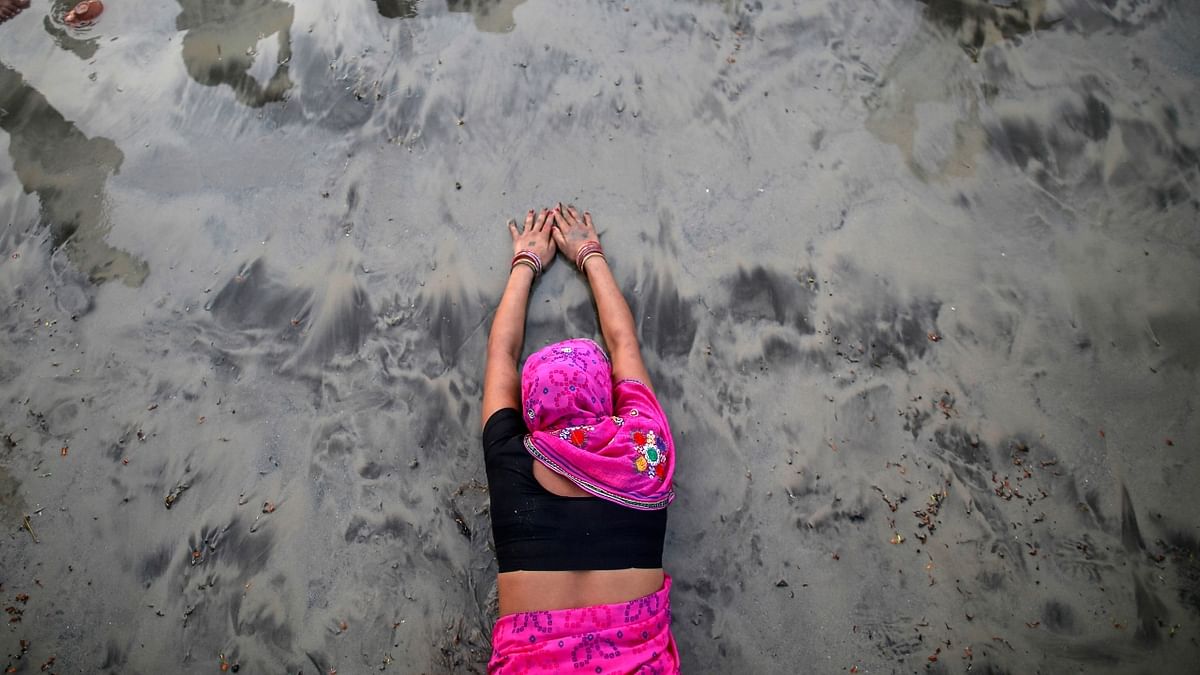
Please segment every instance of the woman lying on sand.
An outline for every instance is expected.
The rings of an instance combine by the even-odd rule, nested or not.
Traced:
[[[508,282],[495,314],[488,343],[483,395],[483,445],[491,502],[491,515],[498,565],[499,619],[494,629],[491,673],[678,673],[678,655],[670,627],[670,577],[663,573],[662,554],[668,506],[673,499],[674,446],[665,414],[655,398],[641,355],[631,312],[606,262],[590,214],[560,205],[552,210],[527,213],[522,229],[509,222],[515,253]],[[535,280],[558,250],[575,263],[590,283],[609,356],[591,339],[574,339],[550,345],[530,355],[518,377],[528,299]]]

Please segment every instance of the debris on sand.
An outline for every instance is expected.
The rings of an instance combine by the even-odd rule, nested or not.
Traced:
[[[190,488],[190,484],[186,483],[180,483],[172,489],[165,498],[164,501],[165,506],[169,511],[185,491]]]
[[[927,530],[925,534],[917,534],[918,538],[924,542],[928,535],[934,531],[937,525],[936,518],[939,512],[941,505],[949,494],[947,490],[944,486],[941,491],[931,494],[927,506],[923,509],[912,512],[918,521],[918,528]]]
[[[40,542],[38,538],[31,525],[30,517],[27,515],[23,515],[23,525],[26,530],[28,530],[35,544]]]

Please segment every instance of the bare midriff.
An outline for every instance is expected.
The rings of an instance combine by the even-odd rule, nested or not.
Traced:
[[[664,579],[663,569],[630,568],[618,570],[571,571],[515,571],[498,574],[499,613],[502,616],[521,612],[557,610],[626,602],[654,593],[661,589]]]
[[[662,568],[628,568],[615,570],[564,571],[518,571],[499,573],[498,580],[499,612],[501,616],[524,612],[579,608],[595,605],[627,602],[657,592],[663,585],[664,573]],[[587,493],[534,459],[533,473],[536,480],[549,492],[565,497],[591,497]]]

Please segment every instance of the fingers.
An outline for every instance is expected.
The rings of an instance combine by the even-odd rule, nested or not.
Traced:
[[[583,215],[584,221],[583,221],[585,226],[589,231],[594,232],[595,230],[590,213],[585,211]]]
[[[520,234],[517,228],[517,222],[513,219],[509,219],[507,223],[508,228],[511,236],[514,242],[519,238]]]
[[[558,223],[560,222],[557,216],[556,218],[556,224],[551,229],[552,239],[557,248],[565,252],[567,251],[567,242],[564,234]]]
[[[560,209],[557,209],[553,212],[554,224],[555,229],[566,229],[570,227],[563,213]]]
[[[534,223],[533,231],[539,233],[543,232],[547,224],[550,220],[549,216],[551,212],[548,210],[542,210],[538,215]]]
[[[573,227],[577,226],[581,224],[577,211],[570,205],[565,206],[560,203],[559,208],[567,222]]]
[[[531,208],[527,213],[524,222],[523,232],[529,232],[534,224],[535,212]]]

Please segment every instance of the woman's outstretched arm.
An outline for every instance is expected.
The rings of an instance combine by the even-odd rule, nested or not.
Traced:
[[[494,316],[487,346],[483,388],[482,425],[497,411],[506,408],[520,409],[520,380],[517,367],[522,348],[528,299],[535,277],[534,268],[525,264],[515,264],[512,268],[503,294]],[[532,251],[546,267],[554,260],[555,244],[551,237],[550,211],[544,210],[539,213],[530,210],[526,215],[523,228],[518,228],[515,221],[509,220],[509,228],[513,241],[514,255],[523,251]]]
[[[630,309],[604,257],[598,255],[587,258],[583,270],[587,276],[597,308],[602,333],[612,361],[614,380],[636,379],[653,388],[641,355],[636,326]],[[552,214],[555,241],[568,260],[575,261],[580,249],[590,242],[599,245],[599,240],[589,212],[579,214],[572,205],[564,208],[560,205]]]

